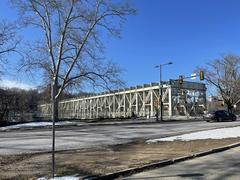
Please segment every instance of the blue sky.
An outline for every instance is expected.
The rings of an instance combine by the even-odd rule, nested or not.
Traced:
[[[155,65],[172,61],[172,65],[163,67],[163,80],[176,79],[181,74],[187,76],[191,74],[197,66],[202,66],[213,59],[217,58],[222,54],[232,53],[238,55],[240,54],[239,44],[240,44],[240,0],[132,0],[132,4],[137,8],[137,15],[129,17],[123,28],[122,39],[111,38],[106,40],[106,51],[105,56],[119,64],[125,70],[123,78],[129,86],[159,81],[159,70],[154,68]],[[6,0],[0,1],[0,19],[6,17],[11,19],[15,18],[16,14],[13,10],[7,7]],[[20,79],[24,83],[29,84],[34,86],[36,81],[31,81],[25,77]],[[6,74],[2,79],[12,80],[15,78]]]

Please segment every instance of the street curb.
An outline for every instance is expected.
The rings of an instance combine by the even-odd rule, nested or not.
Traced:
[[[98,122],[100,123],[90,123],[82,126],[104,126],[119,125],[128,125],[143,124],[168,124],[177,122],[181,123],[179,122],[183,123],[192,122],[204,121],[202,120],[165,120],[161,122],[160,120],[159,122],[153,121],[149,121],[145,120],[147,121],[143,121],[137,122],[138,121],[132,122],[134,121],[130,122],[124,122],[104,123]]]
[[[167,160],[162,161],[142,166],[143,167],[132,168],[114,173],[111,173],[97,177],[84,178],[84,179],[93,180],[108,180],[115,179],[120,177],[127,176],[137,173],[143,172],[144,171],[167,166],[172,165],[176,163],[182,162],[188,160],[190,160],[196,158],[201,157],[212,154],[228,150],[229,149],[234,148],[240,146],[240,142],[238,143],[236,143],[222,147],[218,148],[216,148],[206,151],[194,154],[187,156],[183,156],[178,158]]]
[[[95,126],[109,126],[126,125],[147,124],[165,124],[177,122],[185,123],[190,122],[194,122],[203,121],[201,120],[167,120],[160,122],[162,121],[157,122],[153,120],[151,121],[144,120],[140,120],[139,123],[136,119],[136,121],[132,121],[128,122],[127,121],[121,122],[122,121],[116,122],[101,122],[93,123],[79,124],[75,123],[77,124],[58,125],[54,126],[58,129],[68,127],[78,127]],[[1,130],[1,126],[0,128],[0,132],[5,132],[16,131],[27,130],[44,129],[50,129],[53,127],[50,125],[46,125],[48,126],[30,127],[25,127],[17,128],[7,129]]]

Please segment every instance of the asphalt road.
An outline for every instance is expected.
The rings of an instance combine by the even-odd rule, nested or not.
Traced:
[[[125,143],[139,139],[145,139],[170,136],[184,133],[216,128],[225,127],[236,126],[240,126],[240,121],[230,122],[213,123],[209,123],[202,121],[193,121],[189,122],[185,121],[184,122],[173,122],[138,124],[120,124],[116,125],[94,126],[85,126],[60,128],[56,130],[56,150],[78,149],[103,146],[116,144]],[[0,155],[7,154],[13,154],[26,153],[51,151],[51,129],[35,129],[33,130],[14,130],[6,132],[0,132]]]
[[[186,161],[172,165],[157,169],[136,174],[125,178],[120,179],[127,180],[146,180],[144,179],[157,180],[159,179],[164,180],[182,180],[180,179],[189,180],[203,180],[207,179],[216,180],[240,180],[240,146],[226,151],[209,155],[191,160]]]

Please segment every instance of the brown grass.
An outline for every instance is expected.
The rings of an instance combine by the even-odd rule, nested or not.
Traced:
[[[240,138],[232,138],[234,139],[212,140],[198,140],[186,142],[182,141],[168,142],[162,142],[155,144],[147,144],[142,141],[127,144],[91,149],[86,149],[75,151],[58,152],[56,155],[57,175],[69,175],[73,174],[94,175],[101,175],[118,171],[130,168],[137,167],[151,163],[167,159],[170,159],[195,153],[208,150],[219,147],[235,143],[240,142]],[[51,170],[51,154],[47,153],[43,153],[43,154],[0,156],[0,179],[35,179],[38,177],[49,177]]]

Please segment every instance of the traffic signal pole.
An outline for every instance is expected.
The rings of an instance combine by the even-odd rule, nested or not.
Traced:
[[[174,64],[171,62],[169,62],[164,64],[160,64],[156,66],[155,67],[155,68],[159,68],[160,71],[159,76],[160,74],[159,89],[159,94],[160,108],[160,114],[161,112],[160,116],[160,120],[162,121],[163,119],[163,106],[162,97],[163,93],[162,80],[162,66]]]
[[[160,121],[164,120],[163,119],[163,107],[162,96],[163,92],[162,81],[162,65],[160,65]]]

